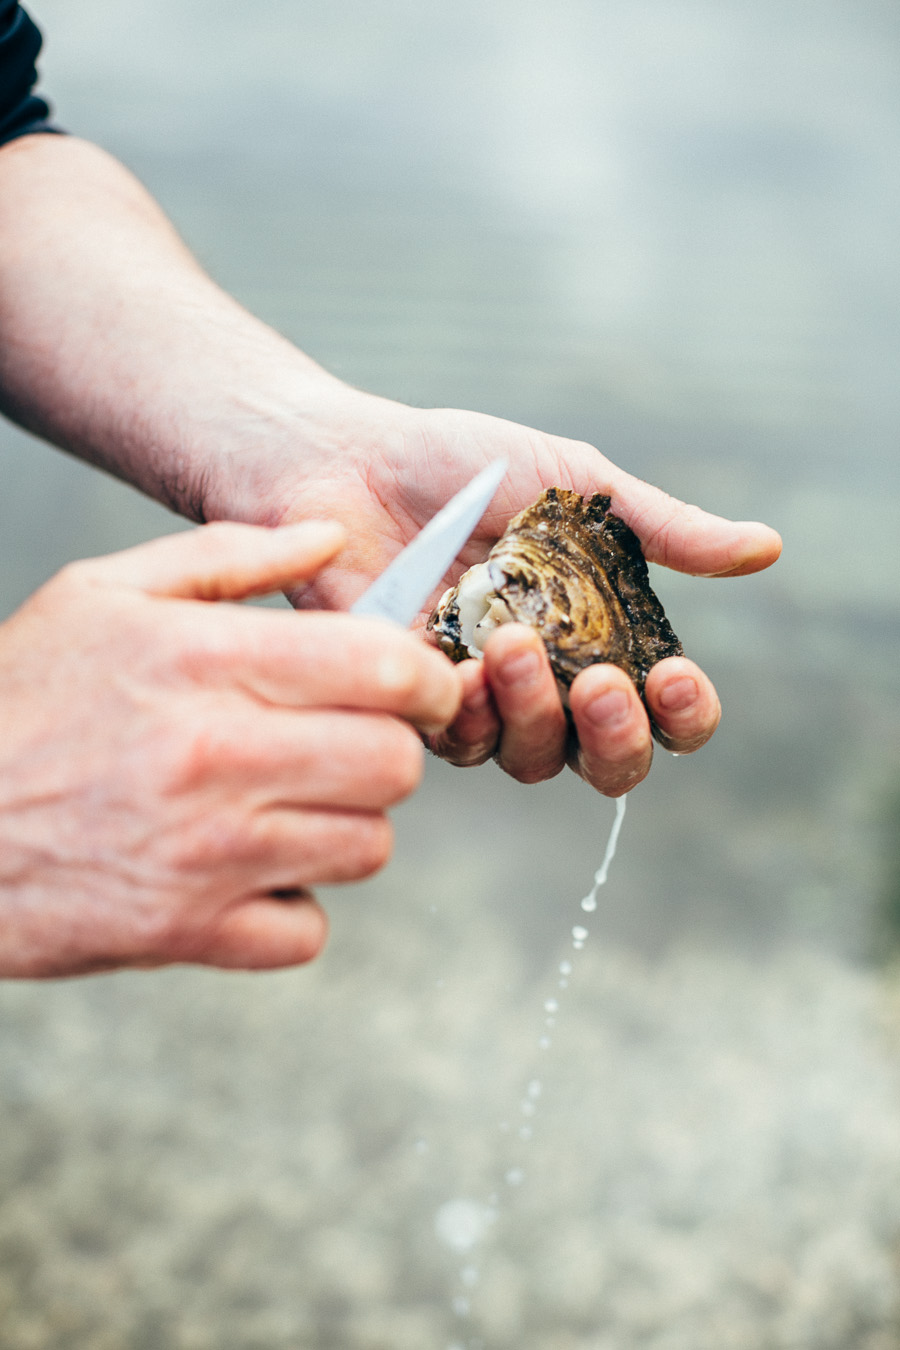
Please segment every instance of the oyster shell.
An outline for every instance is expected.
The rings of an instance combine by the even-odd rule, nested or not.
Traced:
[[[624,668],[642,695],[648,670],[663,658],[684,653],[649,582],[648,568],[636,536],[622,520],[610,512],[610,497],[598,494],[584,500],[577,492],[551,487],[533,504],[513,518],[485,562],[472,567],[442,597],[428,623],[442,649],[455,661],[481,656],[485,640],[497,625],[514,620],[537,628],[544,642],[564,701],[574,677],[587,665],[606,661]]]

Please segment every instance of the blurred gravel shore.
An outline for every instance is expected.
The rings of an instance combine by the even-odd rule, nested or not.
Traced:
[[[374,884],[365,903],[339,916],[330,954],[309,970],[253,978],[185,971],[0,988],[0,1178],[0,1342],[17,1350],[257,1350],[277,1346],[319,1350],[407,1350],[481,1343],[495,1350],[758,1350],[888,1350],[900,1343],[900,1025],[897,982],[799,946],[757,960],[684,944],[651,959],[593,933],[582,953],[571,952],[565,906],[560,906],[560,945],[539,974],[528,977],[474,893],[447,888],[416,894],[396,885]],[[449,1199],[486,1203],[497,1192],[500,1215],[473,1250],[456,1254],[439,1241],[434,1218]],[[527,1083],[541,1082],[531,1140],[518,1138]],[[546,996],[560,1000],[551,1049],[540,1050]],[[557,990],[557,960],[568,957],[576,966],[567,990]],[[451,1311],[462,1291],[472,1300],[468,1318]],[[525,1173],[519,1186],[503,1181],[514,1167]]]

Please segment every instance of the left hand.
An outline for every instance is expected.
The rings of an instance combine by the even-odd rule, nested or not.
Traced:
[[[293,598],[300,607],[346,608],[440,507],[483,466],[501,456],[509,461],[508,475],[444,583],[451,584],[468,566],[483,559],[512,516],[552,485],[612,496],[612,509],[636,532],[648,561],[700,576],[743,576],[770,566],[782,550],[779,536],[764,524],[729,521],[684,503],[621,470],[592,447],[477,413],[416,409],[350,390],[336,382],[326,384],[325,414],[320,406],[316,418],[328,433],[306,440],[319,448],[300,457],[286,450],[247,471],[246,483],[236,485],[245,505],[226,510],[270,525],[313,516],[342,520],[351,543],[309,588]],[[543,643],[532,629],[510,624],[494,632],[483,660],[463,663],[464,702],[454,725],[431,741],[434,752],[459,765],[479,764],[493,756],[517,780],[532,783],[554,776],[568,762],[587,782],[608,796],[620,796],[647,775],[653,751],[647,711],[626,673],[609,664],[590,666],[573,682],[570,698],[577,740],[574,750]],[[712,683],[697,665],[686,658],[670,658],[656,665],[648,677],[645,695],[661,740],[672,751],[689,754],[707,742],[719,722],[720,706]],[[423,628],[431,608],[430,602],[416,624]]]

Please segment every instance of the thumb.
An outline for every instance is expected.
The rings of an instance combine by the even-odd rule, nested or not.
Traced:
[[[331,521],[311,521],[274,528],[235,523],[216,523],[160,538],[121,552],[79,564],[82,571],[105,583],[139,589],[149,594],[210,601],[235,600],[272,593],[313,577],[342,549],[347,539],[343,527]]]
[[[619,469],[614,469],[607,481],[613,499],[612,508],[630,527],[640,539],[643,551],[648,560],[678,571],[704,576],[740,576],[763,570],[775,562],[781,553],[782,541],[776,530],[760,522],[732,521],[683,502]]]

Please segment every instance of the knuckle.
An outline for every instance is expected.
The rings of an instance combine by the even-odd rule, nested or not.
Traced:
[[[42,589],[47,592],[68,596],[75,592],[79,592],[96,580],[98,573],[98,561],[94,559],[79,559],[68,562],[54,574]]]
[[[247,829],[241,827],[225,812],[217,811],[204,815],[201,819],[191,821],[175,832],[168,845],[168,864],[173,873],[184,882],[214,873],[222,862],[233,863],[247,853]]]
[[[166,795],[181,796],[196,791],[223,773],[230,766],[234,766],[238,759],[238,748],[229,729],[221,723],[210,722],[194,726],[186,731],[183,726],[162,737],[157,752],[162,762],[161,772]]]

